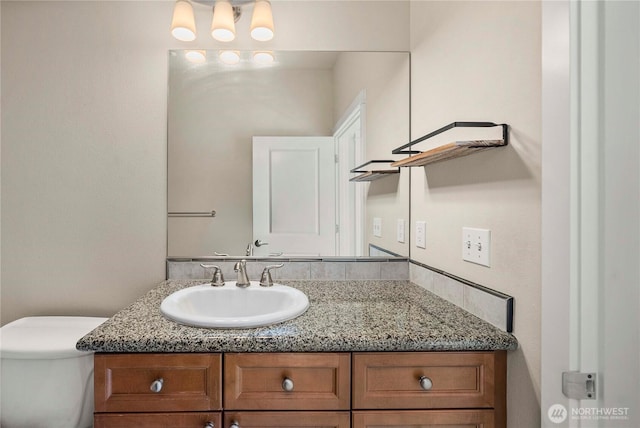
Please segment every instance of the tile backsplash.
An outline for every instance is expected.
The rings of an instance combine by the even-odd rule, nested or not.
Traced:
[[[301,259],[268,260],[247,260],[247,272],[250,279],[255,280],[259,279],[264,267],[278,263],[284,263],[283,267],[270,271],[274,280],[361,280],[365,279],[404,280],[409,280],[409,266],[407,259],[397,258],[374,258],[372,259],[329,259],[307,260]],[[167,279],[210,279],[213,273],[211,269],[201,267],[200,264],[212,264],[220,267],[225,277],[229,280],[235,278],[234,265],[237,260],[228,260],[168,259],[167,264]]]
[[[505,331],[512,332],[513,328],[513,312],[514,298],[505,294],[437,270],[411,260],[410,265],[410,281],[426,289]]]

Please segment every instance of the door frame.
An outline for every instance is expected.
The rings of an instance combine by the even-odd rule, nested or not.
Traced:
[[[335,143],[335,150],[337,163],[336,168],[336,255],[344,255],[344,249],[339,248],[341,240],[347,239],[347,246],[355,249],[355,256],[367,256],[365,247],[366,237],[365,231],[366,223],[366,190],[368,186],[363,183],[356,184],[349,181],[351,177],[350,170],[363,162],[366,156],[366,93],[363,89],[351,103],[334,127],[333,135]],[[340,136],[357,121],[360,123],[359,130],[360,137],[354,148],[354,159],[349,160],[350,148],[340,144]],[[343,217],[354,218],[355,222],[355,233],[349,234],[345,237],[343,232],[346,228],[342,221]],[[350,195],[354,196],[355,204],[353,211],[340,202]],[[354,255],[349,252],[349,257]]]
[[[636,381],[640,376],[640,225],[640,152],[638,148],[640,115],[640,7],[624,2],[562,1],[542,2],[542,71],[543,83],[542,106],[542,262],[541,421],[543,427],[616,427],[637,426],[640,422],[640,387]],[[577,371],[596,374],[596,399],[568,399],[562,392],[562,372]],[[590,417],[589,411],[621,413],[625,408],[629,413],[616,421]],[[552,421],[550,410],[554,407],[566,412],[565,421]]]

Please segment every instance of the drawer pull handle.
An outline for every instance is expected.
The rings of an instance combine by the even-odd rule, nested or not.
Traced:
[[[164,382],[163,378],[159,378],[152,382],[152,383],[150,386],[150,390],[155,393],[157,393],[161,392],[163,386],[163,382]]]
[[[213,422],[209,421],[209,423],[208,421],[204,427],[205,428],[215,428],[215,424]]]
[[[293,381],[289,378],[287,378],[285,377],[282,383],[282,389],[285,391],[290,392],[294,390],[294,385]]]
[[[431,379],[425,376],[421,376],[419,380],[420,385],[422,389],[426,391],[431,390],[431,389],[433,385]]]
[[[229,428],[240,428],[240,427],[237,421],[233,421]]]

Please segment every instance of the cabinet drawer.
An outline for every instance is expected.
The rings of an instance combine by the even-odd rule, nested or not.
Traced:
[[[200,428],[210,428],[212,423],[215,428],[221,428],[221,413],[149,413],[127,414],[109,413],[111,414],[99,414],[94,416],[94,428]]]
[[[496,396],[505,393],[506,383],[506,354],[502,350],[493,352],[437,352],[381,353],[356,353],[353,357],[353,407],[359,409],[437,409],[460,408],[485,408],[502,407],[502,402],[496,402]]]
[[[426,428],[431,426],[441,428],[447,427],[464,428],[495,428],[493,411],[489,410],[433,410],[431,411],[362,411],[353,413],[353,428],[371,428],[396,427],[400,428],[413,427],[422,427]]]
[[[231,427],[234,422],[241,428],[255,428],[278,427],[284,428],[289,427],[294,428],[350,428],[350,411],[334,412],[257,412],[246,411],[242,412],[225,412],[224,419],[224,428]]]
[[[217,354],[96,354],[94,358],[95,372],[95,409],[97,413],[104,412],[203,411],[221,409],[221,389],[220,385],[221,369],[221,356]],[[161,380],[161,387],[157,392],[151,391],[151,386],[156,380]]]
[[[224,408],[232,410],[246,409],[259,410],[309,410],[350,409],[350,354],[314,353],[295,354],[261,353],[259,354],[225,354],[224,381]]]

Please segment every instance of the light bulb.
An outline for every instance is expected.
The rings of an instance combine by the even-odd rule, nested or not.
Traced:
[[[192,4],[187,0],[177,0],[174,7],[171,28],[171,34],[177,39],[181,41],[193,41],[196,37],[196,31],[194,13]]]
[[[251,24],[251,37],[256,40],[261,41],[267,41],[272,39],[274,35],[274,26],[271,5],[268,0],[257,0],[254,7]]]
[[[213,38],[219,41],[228,42],[234,40],[235,36],[235,27],[233,7],[229,1],[225,0],[218,0],[214,5],[212,22],[211,27],[211,34]]]

